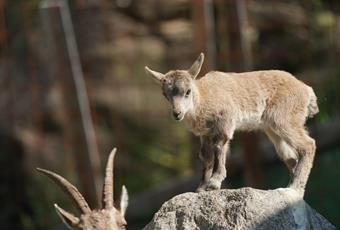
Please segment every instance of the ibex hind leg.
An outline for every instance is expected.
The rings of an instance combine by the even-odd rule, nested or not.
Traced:
[[[316,148],[314,139],[308,136],[303,126],[296,126],[288,125],[285,127],[281,126],[275,130],[278,135],[283,139],[294,149],[298,156],[298,162],[295,168],[293,173],[293,177],[288,187],[298,190],[299,193],[303,195],[313,163]]]
[[[271,127],[268,127],[264,130],[271,142],[272,142],[279,157],[284,162],[287,167],[290,174],[290,181],[292,181],[294,172],[296,166],[298,161],[298,157],[297,154],[291,146],[278,135],[273,131]]]

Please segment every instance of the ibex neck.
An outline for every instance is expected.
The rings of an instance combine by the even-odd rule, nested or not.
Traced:
[[[195,117],[197,114],[198,108],[200,107],[201,99],[201,93],[199,87],[195,84],[193,87],[193,107],[191,112],[190,110],[190,114],[191,118],[195,118]]]
[[[203,106],[204,100],[204,91],[199,87],[201,86],[196,84],[193,88],[193,108],[189,111],[185,117],[185,123],[189,131],[193,132],[196,136],[202,135],[207,132],[207,130],[205,126],[205,119],[202,115],[203,110],[204,110]]]

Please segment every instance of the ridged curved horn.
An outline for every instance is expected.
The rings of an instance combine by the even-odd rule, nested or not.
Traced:
[[[57,204],[54,204],[56,211],[59,216],[65,224],[69,229],[73,229],[73,227],[79,223],[79,218],[76,217],[72,214],[59,207]]]
[[[107,209],[111,209],[113,207],[114,201],[113,197],[114,195],[113,173],[114,158],[116,153],[117,148],[114,148],[111,152],[108,159],[106,168],[105,179],[103,189],[103,195],[102,200],[103,208]]]
[[[65,179],[59,175],[48,170],[37,168],[38,171],[44,174],[54,181],[57,184],[68,194],[69,194],[71,198],[74,202],[81,213],[86,214],[91,212],[89,206],[84,198],[75,186],[74,186],[69,182]]]

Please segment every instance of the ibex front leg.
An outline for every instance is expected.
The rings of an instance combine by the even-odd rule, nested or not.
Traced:
[[[202,178],[199,186],[196,190],[196,192],[201,192],[206,190],[206,187],[211,177],[213,172],[214,162],[214,158],[215,158],[212,147],[212,143],[211,138],[207,137],[201,137],[200,142],[201,140],[201,147],[199,155],[199,157],[202,163]]]
[[[229,143],[230,139],[223,135],[216,135],[212,137],[207,137],[201,138],[201,150],[200,157],[202,161],[203,165],[203,173],[202,180],[200,185],[196,191],[199,192],[204,191],[215,190],[220,188],[223,180],[226,178],[226,170],[225,166],[226,160],[226,155],[228,151]]]
[[[206,190],[213,190],[220,189],[223,181],[226,177],[227,173],[226,168],[226,159],[229,146],[229,143],[230,139],[225,135],[217,135],[213,137],[212,143],[213,143],[212,147],[215,158],[214,163],[213,173],[206,186]]]

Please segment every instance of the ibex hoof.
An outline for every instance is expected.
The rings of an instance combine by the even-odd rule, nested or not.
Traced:
[[[208,184],[206,188],[206,191],[209,191],[221,189],[219,188],[221,187],[220,184]]]
[[[223,182],[219,179],[214,177],[212,177],[208,182],[206,186],[206,190],[209,191],[213,190],[217,190],[221,188],[221,183]]]
[[[196,192],[200,192],[216,190],[220,189],[221,185],[221,182],[220,182],[216,180],[212,179],[210,180],[206,183],[200,185],[196,190]]]
[[[305,192],[305,188],[303,186],[299,186],[295,184],[291,183],[293,184],[289,184],[287,187],[287,189],[289,189],[293,191],[303,197]]]
[[[200,193],[206,191],[206,188],[199,186],[201,187],[198,187],[195,191],[196,193]]]

